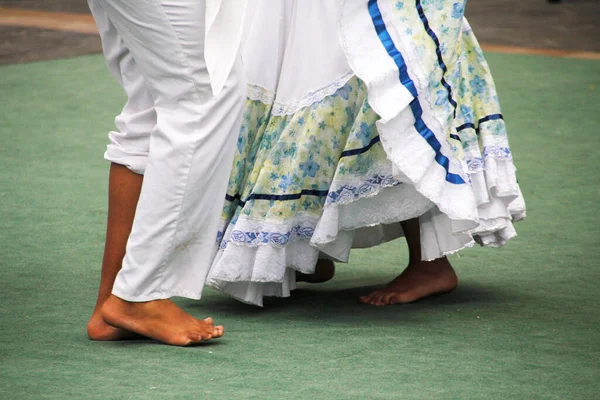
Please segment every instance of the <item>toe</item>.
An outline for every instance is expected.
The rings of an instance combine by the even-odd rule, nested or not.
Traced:
[[[372,301],[379,291],[380,290],[375,290],[367,295],[360,298],[361,302],[365,303],[366,304],[372,304]]]
[[[175,336],[174,336],[171,341],[168,342],[169,344],[177,346],[182,346],[184,347],[189,346],[194,343],[197,342],[196,338],[191,335],[179,334]]]
[[[383,293],[380,291],[375,291],[370,297],[369,304],[374,305],[380,305],[381,297],[382,299]]]
[[[214,320],[212,318],[208,317],[209,318],[205,318],[204,321],[209,324],[212,325],[214,324]]]
[[[389,304],[387,300],[387,298],[389,294],[388,292],[382,291],[378,296],[376,300],[376,305],[379,306],[385,306]]]
[[[189,336],[192,339],[194,343],[200,343],[206,341],[211,340],[213,336],[211,334],[204,332],[195,332]]]
[[[392,302],[395,298],[396,297],[396,293],[390,292],[392,293],[388,293],[383,296],[382,295],[381,301],[383,305],[388,305],[393,304]]]

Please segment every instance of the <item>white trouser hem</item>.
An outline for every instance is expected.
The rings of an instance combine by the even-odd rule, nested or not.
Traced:
[[[117,289],[113,289],[112,294],[117,297],[125,301],[134,303],[155,301],[160,300],[170,299],[174,297],[181,297],[193,300],[201,300],[201,293],[194,293],[183,290],[176,290],[168,292],[155,292],[148,294],[137,296],[132,296],[124,293]]]
[[[114,145],[108,145],[104,157],[107,161],[124,166],[133,172],[140,175],[144,175],[148,157],[147,153],[140,153],[136,154]]]

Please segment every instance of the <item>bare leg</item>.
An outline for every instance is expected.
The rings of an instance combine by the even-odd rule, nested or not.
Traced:
[[[116,276],[120,269],[125,255],[126,244],[130,233],[141,188],[143,176],[132,172],[124,166],[113,163],[110,168],[109,179],[108,213],[106,239],[102,267],[100,285],[96,305],[87,327],[88,336],[94,340],[118,340],[126,338],[134,334],[107,324],[102,317],[101,308],[110,296]]]
[[[401,222],[409,249],[409,265],[399,276],[382,288],[374,291],[368,295],[360,298],[361,302],[368,304],[381,306],[399,303],[409,303],[433,295],[451,292],[457,287],[458,279],[456,273],[445,256],[432,261],[421,261],[420,229],[418,217],[407,221]]]
[[[117,175],[111,176],[112,185],[107,242],[97,306],[88,327],[90,337],[105,340],[123,338],[126,332],[133,332],[173,345],[186,345],[221,336],[224,328],[214,325],[211,319],[199,320],[186,313],[166,297],[176,293],[198,296],[203,286],[218,225],[218,216],[226,188],[245,97],[243,80],[238,62],[234,66],[220,95],[214,99],[204,55],[204,26],[206,2],[202,0],[182,0],[175,2],[164,0],[88,0],[100,31],[108,66],[126,92],[129,99],[123,113],[116,120],[118,131],[111,133],[112,156],[134,171],[143,171],[143,181],[123,168],[114,166]]]
[[[297,282],[318,283],[323,283],[332,279],[335,273],[335,265],[333,261],[326,259],[319,259],[316,266],[314,274],[305,274],[298,272],[296,274],[296,278]]]
[[[121,268],[128,238],[130,233],[141,188],[143,176],[132,172],[124,166],[112,163],[110,168],[109,183],[109,205],[105,249],[102,266],[101,279],[96,306],[87,327],[88,336],[94,340],[120,340],[135,336],[135,332],[170,344],[185,345],[222,336],[223,327],[214,327],[212,319],[198,320],[187,314],[168,299],[142,303],[130,303],[111,295],[112,288],[117,274]],[[139,323],[141,317],[151,323]],[[161,329],[166,323],[170,329]]]

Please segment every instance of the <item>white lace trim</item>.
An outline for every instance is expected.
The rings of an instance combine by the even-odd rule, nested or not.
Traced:
[[[325,207],[332,206],[337,206],[351,203],[361,199],[376,196],[383,188],[392,187],[401,184],[393,175],[393,168],[389,159],[386,164],[373,167],[361,175],[345,176],[346,180],[334,179],[329,188],[329,193],[326,202]]]
[[[360,213],[355,210],[344,210],[348,205],[328,207],[320,219],[304,215],[296,215],[293,220],[274,222],[252,220],[240,217],[234,227],[230,225],[224,236],[224,244],[219,250],[208,281],[210,285],[223,290],[228,283],[236,282],[261,283],[282,283],[288,269],[305,273],[312,273],[321,252],[336,261],[347,262],[349,250],[358,242],[358,247],[369,247],[398,238],[403,234],[399,224],[390,228],[387,224],[396,223],[420,215],[433,204],[428,203],[412,188],[402,185],[392,187],[382,188],[377,194],[361,198],[369,203],[359,207]],[[269,232],[256,240],[234,240],[231,233],[236,232]],[[301,227],[312,234],[287,236],[297,227]],[[290,237],[285,243],[266,240],[273,235]],[[259,304],[252,300],[230,293],[244,301]],[[221,230],[225,227],[227,221],[221,221]],[[328,250],[345,249],[343,253]],[[411,193],[398,193],[413,189]],[[326,246],[332,242],[336,242],[334,246]]]
[[[230,240],[231,232],[225,234],[226,245],[219,250],[208,280],[208,284],[246,303],[262,305],[263,296],[278,296],[287,297],[294,288],[294,273],[298,271],[309,274],[313,272],[318,258],[324,255],[336,261],[347,262],[351,247],[369,247],[393,240],[403,235],[400,226],[397,222],[421,215],[426,209],[421,207],[433,207],[412,186],[401,184],[389,187],[383,187],[375,194],[371,193],[349,203],[327,205],[321,218],[297,214],[293,220],[275,222],[250,220],[241,218],[229,230],[276,233],[283,237],[296,226],[312,231],[309,235],[296,235],[284,244],[265,240],[269,236],[256,237],[250,242]],[[438,218],[422,224],[422,242],[424,259],[429,260],[456,253],[477,243],[491,247],[500,247],[516,235],[511,219],[500,199],[495,199],[496,208],[487,208],[487,214],[474,229],[462,224],[457,225],[438,210]],[[406,193],[405,190],[413,190],[413,194]],[[221,229],[226,225],[226,221],[222,221]]]
[[[275,93],[263,87],[257,85],[249,84],[247,86],[247,97],[251,100],[255,101],[259,101],[264,104],[269,105],[273,105],[275,97]]]
[[[414,100],[412,95],[402,84],[398,78],[398,68],[381,45],[380,41],[372,28],[372,21],[368,13],[358,3],[346,2],[344,8],[340,29],[341,42],[350,65],[360,79],[367,84],[370,105],[382,118],[377,124],[381,140],[388,157],[397,168],[398,176],[402,176],[414,185],[423,195],[436,204],[444,212],[456,220],[470,220],[476,222],[478,218],[475,199],[468,184],[457,185],[446,181],[447,170],[436,161],[435,151],[414,127],[414,116],[409,106],[410,102]],[[430,102],[426,97],[427,91],[421,91],[418,101],[422,101],[423,119],[432,131],[444,136],[436,137],[441,146],[441,151],[449,160],[449,169],[452,173],[460,175],[468,183],[468,178],[462,162],[453,157],[453,151],[439,121],[428,106]],[[409,72],[417,88],[423,88],[426,80],[419,68],[419,63],[411,60],[416,54],[407,54],[406,63],[413,66]],[[398,45],[402,45],[405,38],[400,38]],[[395,32],[389,31],[393,39]],[[382,14],[387,11],[382,7]]]
[[[349,192],[335,202],[327,203],[320,219],[297,216],[292,221],[276,222],[241,219],[225,233],[226,246],[220,249],[208,282],[241,300],[254,304],[262,304],[262,297],[266,295],[288,296],[295,269],[308,274],[313,272],[320,250],[335,259],[344,261],[344,255],[362,235],[368,239],[367,243],[377,244],[400,236],[401,232],[396,229],[375,238],[367,228],[384,228],[386,223],[408,219],[405,205],[400,205],[396,191],[404,187],[399,181],[411,182],[423,198],[420,204],[437,205],[439,215],[422,224],[422,245],[428,249],[423,253],[424,259],[435,259],[442,255],[455,253],[478,242],[483,245],[497,247],[516,235],[512,222],[525,216],[524,202],[514,176],[514,168],[511,157],[499,149],[491,149],[489,156],[473,153],[466,155],[484,158],[487,165],[474,166],[473,186],[465,184],[465,189],[439,179],[446,172],[430,156],[430,151],[412,127],[414,119],[408,105],[412,97],[402,93],[390,97],[388,89],[398,82],[397,70],[390,67],[388,57],[378,57],[373,41],[360,39],[373,36],[371,20],[358,21],[364,11],[357,11],[361,5],[353,2],[345,2],[346,18],[352,18],[345,28],[342,20],[342,44],[353,70],[360,70],[366,77],[356,74],[367,84],[371,106],[383,119],[377,126],[385,149],[391,162],[395,180],[387,180],[386,172],[379,188],[365,187],[365,191]],[[273,93],[259,87],[252,88],[248,93],[251,99],[274,105],[271,115],[286,115],[322,100],[343,86],[352,75],[346,77],[292,104],[278,104]],[[418,99],[424,101],[424,118],[434,131],[439,132],[444,125],[437,115],[433,115],[427,89]],[[426,78],[420,68],[411,68],[411,77],[421,89]],[[407,64],[415,66],[420,65],[410,45],[405,43]],[[259,233],[231,241],[232,231],[245,229]],[[451,159],[453,171],[464,175],[466,165]],[[447,139],[439,138],[446,156],[452,158],[451,147]],[[352,52],[362,46],[361,57],[353,57]],[[357,181],[348,184],[359,187],[365,182]],[[399,101],[377,101],[392,98]],[[331,191],[338,190],[333,182]],[[261,233],[272,232],[275,236]]]
[[[335,81],[323,87],[309,93],[304,97],[288,104],[276,101],[276,93],[258,85],[249,84],[247,97],[251,100],[256,100],[268,105],[272,105],[271,115],[278,116],[291,115],[306,107],[310,106],[321,101],[327,97],[332,95],[341,88],[354,76],[353,72],[346,74]]]
[[[221,251],[232,245],[251,247],[267,246],[283,248],[290,244],[300,239],[311,240],[315,228],[318,222],[318,218],[300,214],[296,214],[292,219],[273,222],[269,222],[265,220],[255,220],[240,216],[234,224],[228,224],[220,246]],[[227,225],[226,221],[221,221],[221,230]]]

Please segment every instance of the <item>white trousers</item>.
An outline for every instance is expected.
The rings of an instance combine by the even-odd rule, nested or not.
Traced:
[[[227,80],[223,91],[215,98],[212,92],[204,55],[205,0],[87,0],[100,32],[107,65],[127,94],[128,100],[122,112],[116,119],[117,131],[109,133],[110,141],[105,156],[109,161],[124,165],[134,172],[145,175],[122,267],[114,284],[113,294],[128,301],[145,301],[181,296],[196,299],[200,298],[215,250],[218,221],[221,213],[236,142],[239,132],[246,87],[238,60]]]

